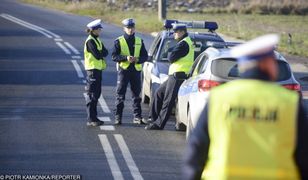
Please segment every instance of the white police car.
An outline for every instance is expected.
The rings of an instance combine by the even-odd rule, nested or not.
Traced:
[[[214,87],[229,81],[236,79],[238,79],[239,75],[237,67],[237,62],[235,58],[230,55],[230,49],[224,49],[208,48],[197,57],[190,71],[189,78],[184,81],[179,89],[177,105],[176,106],[176,122],[179,127],[184,127],[181,125],[186,125],[186,135],[188,136],[197,122],[200,118],[204,117],[205,111],[204,113],[205,106],[207,102],[210,89]],[[301,89],[299,82],[295,78],[287,61],[279,52],[275,52],[276,58],[278,62],[278,66],[279,72],[277,82],[283,86],[289,89],[297,91],[300,93]]]
[[[188,33],[192,40],[195,48],[195,58],[208,47],[212,46],[213,42],[225,42],[220,36],[215,33],[215,31],[218,27],[217,22],[197,21],[186,21],[170,20],[166,20],[164,24],[166,30],[162,31],[157,35],[152,44],[148,52],[149,56],[149,60],[143,64],[143,75],[142,98],[142,102],[148,104],[153,94],[162,83],[167,80],[168,74],[169,65],[168,56],[171,52],[173,47],[176,45],[176,41],[174,39],[172,27],[172,23],[181,23],[186,24],[188,29],[205,29],[209,32],[188,32]]]

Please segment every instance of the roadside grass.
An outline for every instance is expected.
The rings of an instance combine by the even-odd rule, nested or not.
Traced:
[[[308,57],[308,16],[290,15],[271,15],[249,14],[215,13],[217,14],[197,13],[190,13],[168,12],[168,19],[197,20],[201,20],[216,21],[219,25],[217,32],[232,37],[243,40],[248,40],[260,35],[270,33],[277,33],[281,35],[281,40],[278,49],[283,52],[294,55]],[[148,33],[162,30],[162,22],[158,21],[157,17],[157,13],[150,10],[142,9],[137,9],[130,11],[121,11],[108,6],[104,3],[89,1],[76,3],[54,0],[22,0],[22,2],[34,4],[49,8],[57,9],[71,13],[89,16],[96,18],[100,18],[105,22],[116,24],[120,25],[121,21],[126,18],[129,17],[135,18],[137,23],[136,26],[137,30]],[[289,38],[289,33],[292,38]]]

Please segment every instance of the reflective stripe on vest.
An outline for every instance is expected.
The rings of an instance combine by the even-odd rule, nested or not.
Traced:
[[[186,72],[184,73],[188,74],[193,63],[194,59],[194,49],[193,44],[190,37],[188,36],[181,41],[184,41],[188,44],[189,48],[188,54],[185,56],[181,58],[174,62],[170,65],[168,74],[171,75],[176,72]]]
[[[211,90],[210,94],[208,127],[210,140],[210,145],[207,163],[202,175],[202,179],[218,180],[231,179],[297,179],[299,178],[293,157],[296,137],[296,126],[298,106],[298,94],[284,88],[277,84],[256,80],[236,80]]]
[[[121,55],[126,56],[130,56],[130,53],[129,48],[125,39],[124,36],[121,36],[117,39],[119,39],[121,52],[120,53]],[[134,51],[134,55],[132,55],[138,59],[140,56],[140,52],[142,44],[141,39],[141,38],[135,36],[135,42]],[[121,62],[119,64],[120,67],[124,69],[127,69],[129,67],[130,63],[128,60],[127,61]],[[135,68],[137,71],[141,71],[142,69],[142,65],[140,64],[135,63]]]
[[[101,70],[102,70],[106,68],[106,63],[104,59],[99,60],[94,57],[92,53],[87,51],[87,47],[86,44],[90,39],[94,40],[95,43],[97,47],[97,50],[100,51],[102,50],[102,43],[98,37],[96,41],[95,38],[90,35],[89,35],[86,41],[85,40],[84,51],[85,69],[88,70],[94,69]]]

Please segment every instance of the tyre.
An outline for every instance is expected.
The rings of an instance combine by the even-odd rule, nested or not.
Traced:
[[[185,124],[180,121],[179,113],[179,109],[178,104],[176,101],[175,112],[176,123],[175,127],[177,131],[186,131],[186,127]]]
[[[190,108],[188,111],[187,123],[186,138],[187,140],[188,138],[191,133],[193,129],[193,127],[192,122]]]
[[[150,98],[145,94],[145,81],[143,80],[142,88],[141,93],[141,102],[145,104],[148,104],[150,102]]]

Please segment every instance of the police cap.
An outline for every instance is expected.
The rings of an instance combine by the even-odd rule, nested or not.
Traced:
[[[261,36],[247,42],[243,44],[236,46],[235,47],[231,49],[231,55],[238,59],[239,64],[245,63],[246,62],[259,61],[268,56],[274,56],[274,52],[275,48],[279,41],[279,36],[276,34],[270,34],[262,36]]]
[[[172,27],[174,31],[183,30],[187,30],[187,25],[185,24],[178,23],[174,23],[173,22]]]
[[[87,27],[92,30],[103,28],[101,23],[101,19],[97,19],[87,24]]]
[[[135,20],[131,18],[126,18],[128,19],[124,19],[122,22],[123,26],[129,28],[135,27]]]

